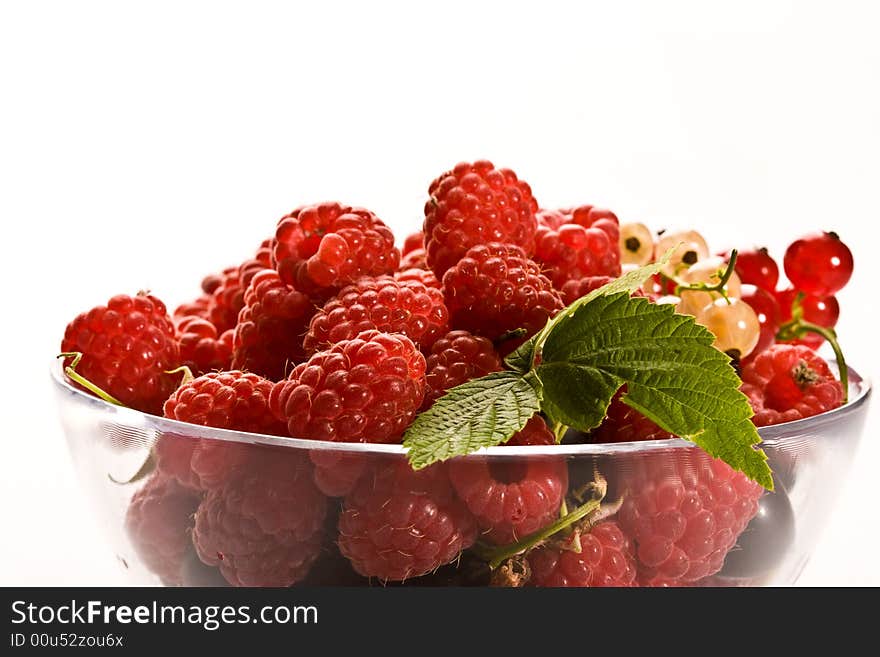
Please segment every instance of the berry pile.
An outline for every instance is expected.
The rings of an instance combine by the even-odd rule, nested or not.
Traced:
[[[696,586],[717,575],[758,509],[763,490],[756,482],[697,448],[636,453],[608,464],[599,459],[586,475],[560,455],[528,455],[530,446],[550,446],[562,439],[598,443],[666,440],[673,435],[628,404],[626,386],[597,412],[605,419],[589,433],[573,432],[530,410],[501,448],[514,456],[467,455],[415,471],[392,447],[366,451],[360,443],[401,444],[409,426],[457,386],[503,371],[504,359],[567,306],[634,268],[658,261],[658,273],[632,295],[668,305],[707,328],[737,370],[758,427],[801,419],[836,408],[846,400],[846,385],[815,351],[826,342],[839,353],[834,326],[840,316],[836,296],[852,275],[852,254],[834,232],[812,234],[790,244],[779,267],[766,249],[731,250],[713,256],[704,237],[694,230],[655,234],[642,223],[621,223],[613,212],[588,204],[562,209],[542,209],[528,184],[512,171],[479,161],[456,165],[428,185],[422,230],[406,237],[399,249],[386,223],[370,210],[335,202],[301,206],[278,220],[274,233],[247,260],[204,278],[199,296],[169,312],[152,294],[120,295],[70,321],[60,345],[71,383],[110,402],[202,427],[273,436],[259,445],[164,432],[153,447],[154,467],[132,496],[124,524],[139,561],[168,585],[186,585],[194,563],[203,576],[238,586],[448,581],[519,586]]]

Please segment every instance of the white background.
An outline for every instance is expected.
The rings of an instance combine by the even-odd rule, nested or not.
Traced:
[[[121,576],[78,486],[56,418],[47,372],[67,320],[116,293],[149,288],[173,305],[195,295],[201,275],[241,260],[271,231],[277,218],[300,203],[334,198],[373,209],[401,235],[419,226],[428,182],[457,161],[486,157],[518,171],[545,207],[591,202],[655,227],[697,227],[715,248],[767,244],[779,253],[792,238],[813,229],[836,229],[852,247],[858,265],[853,284],[841,295],[840,335],[856,368],[876,373],[877,222],[880,217],[880,17],[870,2],[609,3],[467,3],[449,2],[341,5],[325,1],[287,10],[258,3],[4,3],[0,12],[0,243],[3,250],[2,387],[3,421],[0,491],[4,527],[0,550],[0,585],[121,584]],[[879,584],[876,475],[880,446],[871,423],[850,479],[826,482],[844,495],[801,584]]]

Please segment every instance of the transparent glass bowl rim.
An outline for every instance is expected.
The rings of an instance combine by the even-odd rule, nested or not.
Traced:
[[[250,444],[258,444],[314,450],[337,451],[351,453],[405,455],[407,450],[399,444],[358,443],[322,441],[251,433],[203,426],[155,416],[132,409],[111,404],[73,386],[64,376],[61,359],[56,359],[51,368],[52,378],[57,388],[78,398],[77,402],[117,416],[116,423],[150,432],[169,433],[182,436]],[[807,434],[822,435],[823,431],[859,410],[867,402],[872,390],[871,381],[849,367],[850,397],[846,404],[836,409],[801,420],[759,428],[759,433],[763,441],[761,447],[772,447],[790,438]],[[671,439],[615,443],[566,444],[543,446],[505,446],[482,448],[474,454],[492,456],[544,455],[567,456],[612,455],[694,447],[694,443],[678,438]]]

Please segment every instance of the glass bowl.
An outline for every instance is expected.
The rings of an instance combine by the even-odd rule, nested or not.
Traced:
[[[834,482],[845,480],[864,425],[871,385],[851,369],[849,403],[837,409],[812,418],[759,429],[774,476],[775,492],[759,489],[681,439],[610,444],[575,444],[489,448],[416,476],[407,475],[404,449],[398,445],[331,443],[213,429],[165,419],[107,403],[70,385],[57,362],[51,370],[62,424],[75,466],[130,584],[206,586],[243,585],[519,585],[523,584],[570,585],[585,581],[650,585],[723,586],[788,585],[795,583],[817,543],[838,496]],[[549,486],[573,510],[581,503],[593,513],[554,537],[544,548],[504,561],[520,547],[537,542],[541,530],[561,517],[556,505],[551,518],[529,508],[533,500],[516,508],[508,485],[506,507],[497,500],[480,499],[479,477],[491,477],[502,484],[520,480],[527,471],[553,480]],[[247,474],[237,488],[206,493],[194,489],[215,486],[231,469]],[[411,518],[411,525],[395,529],[382,520],[384,511]],[[620,533],[605,531],[603,542],[594,540],[590,527],[616,523]],[[201,456],[198,477],[190,468],[195,448]],[[491,570],[488,561],[505,566]]]

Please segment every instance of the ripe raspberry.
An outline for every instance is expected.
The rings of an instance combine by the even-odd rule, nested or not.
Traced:
[[[77,373],[127,406],[149,413],[160,414],[162,405],[177,385],[179,377],[165,373],[179,366],[180,351],[173,324],[167,314],[165,305],[154,296],[141,293],[136,296],[118,295],[111,298],[105,306],[99,306],[79,315],[67,326],[61,345],[61,352],[81,352],[83,356],[76,369]],[[65,365],[70,365],[70,359],[65,359]]]
[[[496,169],[490,161],[478,161],[472,164],[461,163],[432,182],[429,188],[430,199],[426,202],[424,230],[428,264],[439,278],[474,246],[490,242],[505,243],[522,247],[528,257],[534,252],[537,204],[532,196],[530,187],[509,169]]]
[[[456,330],[448,333],[434,344],[427,359],[426,381],[427,389],[423,409],[427,409],[448,390],[468,381],[502,369],[502,362],[491,341],[464,331]]]
[[[425,392],[425,359],[410,339],[401,335],[366,330],[353,339],[338,342],[327,351],[319,352],[293,370],[288,379],[276,383],[270,398],[270,406],[276,417],[285,421],[290,435],[297,438],[338,441],[387,443],[398,441],[422,404]]]
[[[238,320],[239,314],[245,303],[244,295],[254,275],[263,269],[271,267],[271,256],[274,240],[268,239],[262,242],[254,257],[245,261],[236,267],[227,268],[222,275],[222,282],[212,293],[209,308],[209,318],[216,327],[219,333],[235,328]]]
[[[270,412],[267,402],[274,383],[255,374],[238,371],[227,371],[207,374],[182,385],[164,404],[165,417],[198,425],[256,433],[286,435],[285,427]],[[222,485],[233,473],[243,468],[256,449],[252,446],[218,440],[203,440],[167,435],[157,442],[159,469],[174,475],[185,485],[199,489],[208,489]]]
[[[553,522],[558,516],[559,507],[568,486],[568,474],[565,459],[549,457],[521,457],[506,459],[469,456],[464,459],[454,459],[449,464],[449,477],[458,496],[466,505],[484,531],[484,537],[493,543],[502,544],[513,542]],[[556,442],[541,416],[537,415],[530,419],[523,429],[512,437],[506,445],[550,445]]]
[[[548,276],[557,288],[561,288],[566,282],[594,276],[618,277],[621,272],[619,241],[619,227],[616,217],[608,211],[599,211],[589,205],[572,211],[570,221],[555,228],[542,224],[538,226],[536,234],[535,260],[543,265]]]
[[[419,232],[413,233],[407,236],[404,241],[403,247],[401,250],[401,255],[405,256],[410,253],[424,248],[424,233],[420,231]]]
[[[200,559],[208,565],[217,566],[227,581],[236,586],[289,586],[303,579],[320,553],[327,500],[314,486],[308,461],[292,449],[260,447],[261,456],[251,462],[241,475],[228,480],[223,487],[209,491],[196,512],[193,541]]]
[[[632,458],[620,472],[624,497],[616,518],[620,527],[635,543],[640,585],[646,586],[688,585],[720,571],[727,554],[758,509],[758,500],[764,491],[760,486],[722,461],[710,457],[698,447]]]
[[[308,297],[294,288],[284,283],[274,270],[264,269],[253,276],[244,298],[245,304],[241,311],[234,335],[232,364],[235,368],[252,371],[272,380],[282,379],[290,364],[296,364],[305,358],[302,341],[314,308]]]
[[[191,317],[196,317],[209,320],[209,306],[211,297],[207,293],[190,302],[179,305],[174,311],[172,315],[172,319],[175,325],[179,326],[182,321]]]
[[[462,503],[455,499],[443,463],[415,472],[406,461],[398,460],[380,464],[363,477],[352,493],[345,498],[339,521],[339,550],[350,561],[355,571],[366,577],[376,577],[384,581],[401,581],[426,574],[455,559],[475,542],[477,531],[476,523]]]
[[[434,343],[449,330],[449,314],[444,302],[443,295],[439,289],[427,287],[418,281],[400,282],[388,275],[377,278],[363,278],[355,284],[344,288],[315,314],[311,321],[303,343],[305,351],[310,354],[343,340],[351,339],[360,332],[373,329],[389,333],[398,333],[408,336],[421,350],[429,350]]]
[[[193,525],[193,515],[199,503],[199,496],[179,485],[174,479],[155,474],[133,496],[126,513],[125,522],[126,531],[137,555],[149,570],[159,576],[166,586],[176,586],[182,583],[181,567],[190,545],[190,531]]]
[[[274,383],[253,373],[238,371],[225,371],[205,374],[180,386],[164,404],[165,417],[198,425],[256,433],[266,433],[284,436],[284,427],[269,411],[268,402]]]
[[[530,585],[541,587],[634,587],[637,573],[632,542],[614,521],[604,521],[580,536],[581,548],[580,553],[545,545],[529,553],[528,561],[532,571]]]
[[[412,269],[428,269],[426,251],[423,247],[410,252],[402,257],[397,271],[406,271]]]
[[[180,360],[182,365],[189,367],[194,374],[198,375],[212,371],[229,369],[232,357],[233,341],[233,331],[229,330],[218,336],[216,328],[209,320],[196,316],[190,316],[182,319],[177,323],[180,346]]]
[[[495,340],[516,329],[525,329],[529,336],[544,327],[548,319],[564,307],[561,297],[546,277],[541,274],[539,265],[528,259],[520,247],[503,244],[493,243],[473,247],[443,276],[443,288],[447,306],[451,314],[453,327],[470,331],[476,334]]]
[[[593,291],[614,280],[611,276],[592,276],[579,279],[566,281],[559,289],[565,304],[570,304]]]
[[[400,251],[395,247],[392,233],[378,217],[366,209],[347,206],[332,202],[300,207],[282,218],[277,225],[273,262],[283,281],[312,296],[326,298],[341,287],[352,283],[364,276],[375,276],[393,273],[399,265]]]
[[[431,288],[442,289],[441,283],[433,272],[427,269],[421,268],[409,268],[400,270],[393,275],[396,281],[403,282],[414,281],[422,284],[426,287]]]
[[[670,433],[664,430],[651,420],[621,401],[621,397],[626,391],[625,387],[617,393],[610,404],[602,424],[591,433],[591,441],[597,443],[613,443],[668,439],[672,437]]]
[[[802,345],[776,344],[759,354],[743,369],[742,376],[743,384],[741,389],[749,398],[755,413],[753,421],[758,427],[801,419],[822,413],[841,406],[843,398],[843,389],[825,361],[810,348]]]

